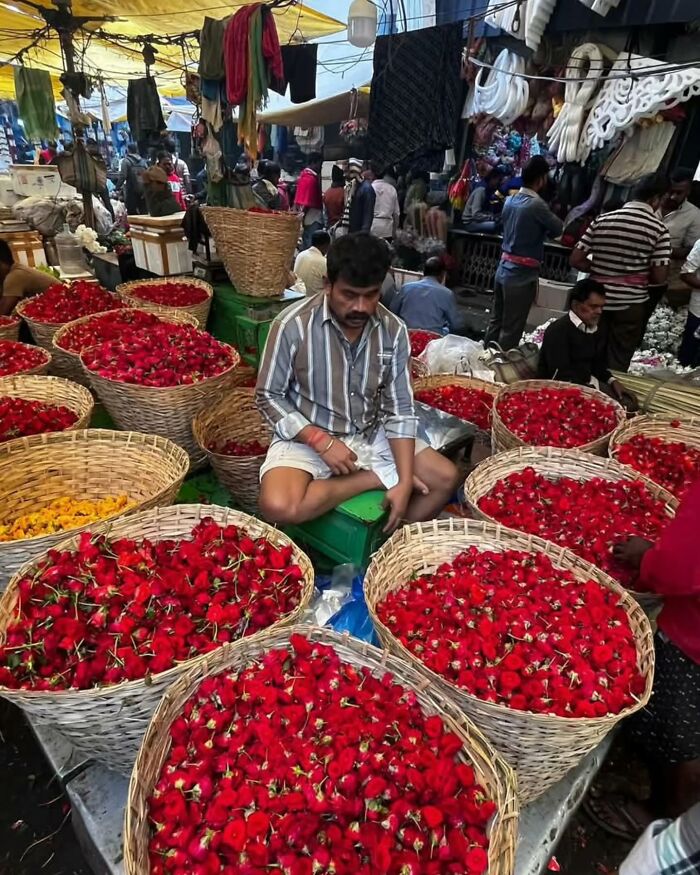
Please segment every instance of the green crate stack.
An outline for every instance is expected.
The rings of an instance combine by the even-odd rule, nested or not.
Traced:
[[[373,553],[383,544],[388,536],[382,531],[386,524],[387,514],[382,505],[386,494],[381,491],[370,491],[347,501],[334,510],[315,520],[296,526],[286,528],[288,534],[301,545],[307,545],[317,552],[339,564],[351,563],[362,569],[366,569]]]

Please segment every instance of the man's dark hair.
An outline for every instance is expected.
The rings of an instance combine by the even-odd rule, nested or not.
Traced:
[[[369,168],[373,174],[377,179],[381,179],[385,173],[383,165],[376,161],[370,161],[369,164]]]
[[[422,170],[411,170],[411,181],[422,180],[428,185],[430,184],[430,176],[429,172]]]
[[[327,274],[329,282],[333,284],[340,278],[357,288],[366,288],[382,284],[390,267],[390,252],[384,241],[368,233],[357,233],[344,236],[334,242],[330,248],[327,257]]]
[[[574,302],[585,303],[592,294],[597,294],[603,297],[606,297],[606,290],[604,286],[596,280],[590,278],[586,278],[577,282],[572,289],[569,296],[568,303],[569,310]]]
[[[338,164],[333,164],[331,171],[331,180],[333,185],[339,186],[345,184],[345,175],[343,169]]]
[[[156,163],[160,163],[164,160],[172,161],[172,155],[168,151],[162,150],[158,150],[156,157]]]
[[[259,177],[269,180],[273,177],[281,175],[281,170],[280,165],[273,161],[265,159],[259,161],[257,170]]]
[[[7,241],[0,239],[0,263],[8,265],[14,265],[14,257],[11,249]]]
[[[695,174],[692,169],[685,167],[679,167],[675,169],[671,175],[671,180],[672,184],[689,183],[693,183]]]
[[[311,237],[311,244],[318,248],[329,245],[331,241],[330,235],[327,231],[323,230],[318,230],[313,233]]]
[[[485,178],[485,182],[493,182],[497,180],[502,180],[505,175],[504,171],[498,168],[492,168],[488,173]]]
[[[177,150],[176,144],[175,140],[171,138],[166,138],[168,139],[164,139],[162,144],[164,149],[168,151],[169,153],[174,154]]]
[[[130,154],[139,155],[139,149],[137,143],[133,142],[129,142],[127,145],[127,153]]]
[[[424,275],[427,277],[439,277],[446,273],[446,268],[443,259],[439,256],[434,256],[427,259],[424,268]]]
[[[668,177],[660,172],[643,177],[633,188],[630,195],[630,200],[637,201],[647,202],[667,194],[670,186]]]
[[[549,170],[549,166],[546,160],[543,156],[534,156],[528,162],[522,172],[522,181],[524,187],[530,187],[543,177],[548,176]]]

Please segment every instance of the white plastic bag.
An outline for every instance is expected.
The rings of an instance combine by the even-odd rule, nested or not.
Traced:
[[[487,367],[481,359],[485,351],[482,343],[461,336],[449,334],[442,338],[431,341],[417,359],[427,366],[431,375],[447,373],[468,375],[489,382],[495,382],[493,371]]]

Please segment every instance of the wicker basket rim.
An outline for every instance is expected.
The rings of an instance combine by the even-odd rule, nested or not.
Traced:
[[[122,283],[116,287],[117,294],[135,300],[155,304],[147,299],[139,297],[134,292],[140,288],[152,285],[165,283],[190,285],[205,291],[207,296],[204,300],[192,304],[156,304],[162,307],[175,310],[183,310],[202,305],[212,300],[214,292],[213,287],[205,281],[194,277],[164,277],[158,280],[139,280]]]
[[[161,436],[143,434],[138,432],[117,431],[105,429],[79,429],[77,430],[45,433],[26,437],[20,437],[0,444],[0,467],[5,460],[4,455],[13,462],[12,448],[23,442],[28,444],[25,450],[29,453],[50,443],[66,443],[87,441],[94,439],[114,444],[114,437],[125,446],[133,445],[134,437],[142,438],[135,445],[146,445],[175,457],[180,456],[180,462],[185,474],[189,467],[189,458],[186,451],[174,442]],[[37,547],[46,542],[53,543],[56,533],[36,537],[4,541],[0,544],[0,548],[19,544]],[[108,522],[123,515],[123,510],[99,521],[96,525]],[[71,532],[85,528],[85,525],[63,531],[67,538],[71,537]],[[145,442],[154,439],[162,445],[159,447]]]
[[[116,523],[128,528],[137,527],[143,520],[151,517],[176,516],[187,511],[193,512],[201,519],[208,517],[226,519],[233,517],[237,519],[244,517],[253,521],[255,526],[260,528],[269,535],[274,532],[274,536],[294,548],[293,556],[302,567],[305,563],[312,570],[312,565],[306,554],[283,532],[256,518],[235,509],[216,505],[190,504],[151,508],[126,517],[108,518],[93,525],[88,531],[108,535],[112,526]],[[175,665],[164,671],[141,678],[104,686],[80,690],[72,688],[52,691],[40,691],[9,688],[0,685],[0,696],[3,691],[36,699],[52,699],[79,696],[83,699],[93,698],[117,690],[121,692],[136,689],[153,679],[161,680],[183,673],[183,667],[187,665],[187,670],[203,659],[231,645],[225,643],[205,654],[199,654]],[[46,558],[44,553],[23,564],[13,575],[4,593],[0,594],[0,603],[9,601],[17,582]],[[302,613],[309,595],[313,592],[313,578],[304,573],[302,593],[299,605],[285,617],[295,617]],[[51,547],[51,551],[61,551],[76,546],[83,533],[73,535],[69,537]],[[262,629],[258,633],[236,640],[249,642],[270,629]]]
[[[658,413],[653,414],[645,413],[621,423],[613,433],[610,443],[610,452],[612,456],[625,441],[628,434],[635,436],[639,434],[644,434],[645,427],[663,426],[668,427],[669,444],[675,430],[681,432],[685,429],[697,429],[700,442],[700,416],[680,416]],[[679,423],[678,428],[673,427],[671,423]],[[663,440],[667,437],[656,435]],[[677,442],[685,442],[681,440]]]
[[[616,714],[592,718],[578,717],[566,717],[510,708],[505,704],[487,702],[459,687],[427,666],[423,661],[409,651],[382,622],[377,614],[374,601],[367,597],[367,588],[365,583],[366,602],[372,620],[389,637],[393,640],[403,655],[407,654],[414,660],[418,661],[427,675],[433,680],[454,689],[461,697],[467,698],[497,712],[523,716],[542,724],[557,725],[604,724],[612,719],[617,721],[634,712],[647,703],[651,695],[653,680],[653,666],[646,672],[644,693],[637,703]],[[637,609],[640,615],[639,620],[644,629],[644,636],[651,639],[652,631],[647,617],[634,599],[621,585],[600,569],[568,550],[537,536],[524,536],[531,539],[535,547],[549,555],[552,549],[559,554],[560,559],[570,558],[575,566],[585,565],[591,578],[618,593],[628,618]],[[414,523],[395,533],[402,536],[420,531],[427,527],[448,528],[450,524],[464,525],[465,535],[470,527],[485,535],[487,531],[497,539],[523,537],[522,533],[488,521],[460,519],[456,520],[437,520],[430,523]],[[370,575],[374,566],[393,545],[393,536],[375,554],[367,571],[366,580]],[[638,658],[640,654],[639,641],[635,635],[635,640]],[[397,583],[388,592],[399,588]],[[569,569],[574,576],[576,568]],[[440,527],[440,523],[448,524]]]
[[[86,318],[84,317],[77,317],[66,322],[65,321],[56,323],[39,320],[30,316],[25,315],[24,311],[25,307],[32,299],[31,298],[20,301],[16,306],[15,310],[20,313],[21,317],[24,321],[52,329],[56,329],[66,325],[80,318]],[[109,309],[91,314],[85,314],[88,316],[93,316],[105,312],[109,312]],[[120,308],[109,308],[112,309],[122,309]]]

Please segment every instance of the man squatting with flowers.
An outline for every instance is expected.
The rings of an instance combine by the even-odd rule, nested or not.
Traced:
[[[360,233],[339,238],[328,251],[325,291],[284,311],[273,323],[259,372],[256,395],[258,407],[276,432],[261,471],[260,507],[265,518],[279,524],[297,524],[319,517],[346,500],[368,490],[387,489],[385,503],[390,512],[386,531],[394,530],[403,519],[417,521],[433,519],[447,503],[457,483],[457,469],[420,438],[409,372],[410,348],[406,325],[379,303],[382,284],[390,267],[388,249],[380,239]]]

